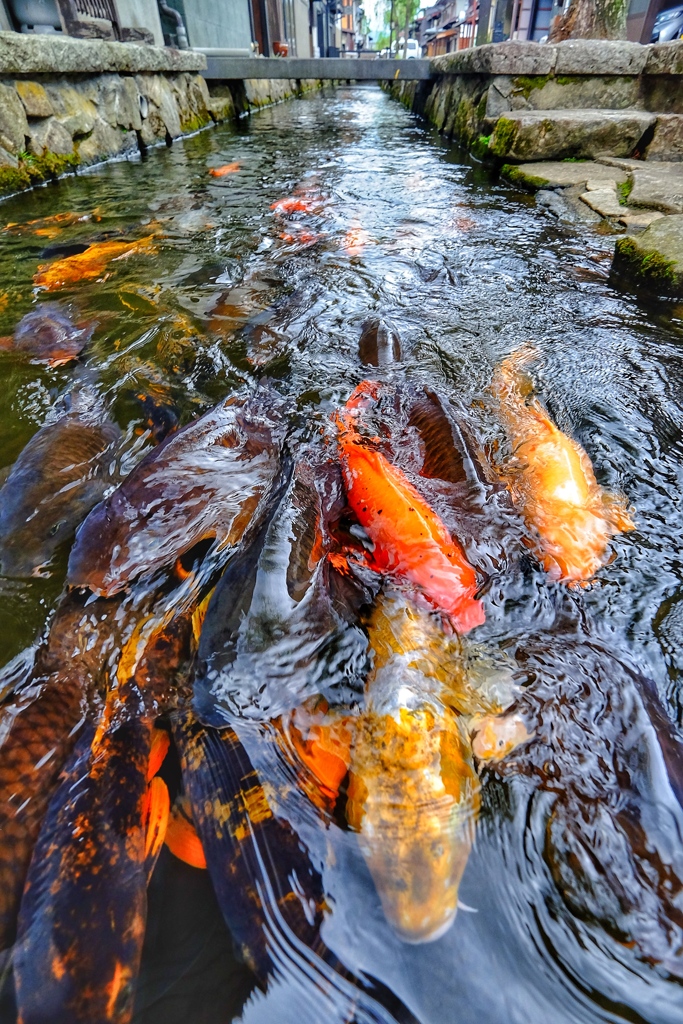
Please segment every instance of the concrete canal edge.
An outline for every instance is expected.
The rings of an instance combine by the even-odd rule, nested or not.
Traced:
[[[207,84],[201,73],[207,66],[203,53],[125,43],[0,32],[0,197],[21,191],[82,167],[112,159],[132,157],[154,145],[171,142],[215,122],[232,119],[252,109],[276,103],[318,86],[318,81],[250,80]]]
[[[429,119],[440,132],[469,150],[475,158],[497,170],[515,186],[536,194],[537,203],[563,223],[599,224],[601,229],[630,235],[616,242],[612,280],[664,297],[683,298],[683,277],[679,271],[683,242],[683,96],[683,41],[648,46],[622,41],[572,40],[554,45],[519,42],[492,44],[439,57],[431,60],[432,81],[390,82],[383,86],[405,106]]]

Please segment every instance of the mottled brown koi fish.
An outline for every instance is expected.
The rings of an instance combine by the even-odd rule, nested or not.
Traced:
[[[279,453],[285,431],[283,404],[268,389],[229,397],[196,421],[170,435],[143,459],[116,491],[90,513],[78,533],[68,564],[68,583],[107,596],[118,592],[134,579],[171,566],[183,554],[203,540],[215,540],[226,549],[238,542],[260,503],[276,479],[280,466]]]

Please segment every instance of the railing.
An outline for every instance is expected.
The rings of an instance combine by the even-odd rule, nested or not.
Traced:
[[[112,0],[75,0],[75,7],[79,14],[89,17],[102,19],[110,21],[114,25],[118,25],[118,18],[116,9]]]

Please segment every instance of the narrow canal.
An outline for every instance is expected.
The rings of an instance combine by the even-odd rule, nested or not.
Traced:
[[[167,627],[175,602],[191,619],[198,646],[187,676],[168,697],[180,660],[171,640],[150,677],[165,679],[151,713],[161,732],[189,704],[209,727],[231,726],[242,758],[235,785],[267,804],[247,817],[262,840],[221,883],[163,849],[149,884],[147,929],[133,1019],[142,1023],[419,1021],[425,1024],[590,1024],[620,1021],[675,1024],[683,1013],[683,765],[676,728],[683,723],[683,509],[683,306],[645,305],[609,285],[612,237],[560,227],[528,198],[474,165],[377,88],[357,86],[314,94],[152,152],[142,163],[116,163],[2,203],[0,357],[2,450],[0,620],[4,744],[12,720],[54,676],[67,679],[79,625],[92,607],[112,624],[88,671],[99,680],[73,721],[59,705],[50,721],[49,754],[85,720],[114,715],[106,670],[133,656],[131,642],[151,619]],[[462,638],[470,681],[456,700],[465,745],[482,714],[512,711],[518,732],[503,758],[487,760],[462,751],[450,883],[437,890],[442,852],[418,809],[430,794],[376,785],[372,748],[383,743],[362,720],[366,680],[380,660],[396,598],[359,559],[369,540],[334,490],[335,414],[367,378],[384,384],[372,428],[408,477],[420,481],[416,452],[424,460],[422,492],[461,544],[478,577],[485,620]],[[124,479],[165,434],[198,419],[228,395],[242,396],[258,387],[260,435],[240,458],[257,465],[262,435],[287,437],[266,510],[228,561],[201,529],[165,563],[95,597],[64,595],[73,534],[91,507]],[[536,350],[526,370],[553,421],[584,448],[604,491],[623,496],[636,527],[613,537],[610,553],[586,586],[552,580],[530,548],[525,524],[491,470],[507,453],[492,381],[503,360],[530,341]],[[53,1016],[36,995],[47,983],[36,961],[59,946],[59,914],[34,880],[22,907],[15,967],[5,952],[1,1020],[14,1021],[17,986],[29,1021],[103,1019],[83,1011]],[[315,532],[328,517],[343,531],[358,568],[352,585],[320,583]],[[411,667],[412,679],[432,657],[423,687],[436,706],[446,699],[435,683],[456,638],[428,628]],[[163,775],[173,800],[187,801],[189,754],[176,736]],[[82,351],[77,359],[36,362],[36,338],[58,330]],[[319,948],[280,914],[278,885],[298,894]],[[69,565],[71,583],[91,579],[108,529],[101,524],[97,540]],[[444,910],[441,925],[410,924],[412,885]],[[56,611],[66,622],[42,675],[30,667]],[[157,471],[154,498],[182,504],[172,459]],[[78,917],[97,919],[96,890],[73,881],[70,900]],[[382,321],[394,356],[388,365],[373,366],[373,318]],[[418,443],[423,396],[443,412],[437,433]],[[63,489],[63,468],[79,461],[90,443],[86,477]],[[254,483],[243,467],[236,492],[212,499],[235,504]],[[201,481],[208,473],[206,452],[183,454]],[[28,483],[9,469],[26,450],[31,454]],[[143,534],[126,550],[129,563],[146,558]],[[52,428],[42,450],[25,449],[40,428]],[[343,752],[354,729],[356,758],[348,775]],[[236,954],[219,907],[232,906]],[[392,777],[391,743],[386,740],[384,778]],[[268,947],[266,978],[253,950]],[[399,629],[388,646],[403,656]],[[36,799],[28,782],[20,800]],[[238,848],[248,829],[231,834]]]

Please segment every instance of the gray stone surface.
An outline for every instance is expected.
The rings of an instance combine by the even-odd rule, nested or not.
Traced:
[[[76,143],[79,158],[82,164],[93,164],[116,156],[128,154],[137,150],[137,137],[135,133],[123,131],[119,127],[114,127],[98,117],[90,134]]]
[[[114,125],[129,129],[141,130],[142,124],[139,99],[139,94],[134,80],[128,77],[110,76],[103,76],[98,92],[98,105],[102,110],[105,120]]]
[[[25,109],[15,89],[0,83],[0,143],[6,150],[15,155],[25,149],[25,139],[29,132]]]
[[[663,217],[650,225],[642,234],[617,241],[612,271],[622,280],[650,290],[659,295],[683,298],[683,215]]]
[[[660,114],[657,118],[654,136],[646,151],[645,155],[647,160],[662,161],[679,160],[683,161],[683,114]],[[679,88],[683,89],[683,79]]]
[[[353,58],[257,58],[231,56],[229,52],[204,47],[203,53],[207,56],[207,65],[204,78],[218,81],[251,79],[284,80],[326,79],[331,80],[428,80],[432,75],[429,61],[412,59],[357,60]]]
[[[602,164],[588,161],[572,162],[546,161],[526,163],[519,165],[519,170],[529,176],[544,179],[550,188],[562,187],[584,183],[590,178],[592,182],[609,181],[626,182],[628,175],[626,170],[615,174],[615,169]]]
[[[649,210],[638,211],[629,207],[625,209],[618,218],[619,222],[624,225],[630,230],[641,230],[646,228],[656,221],[664,217],[662,213],[657,211]]]
[[[437,74],[457,74],[530,75],[546,75],[552,72],[555,64],[556,50],[554,46],[540,46],[536,43],[512,41],[501,44],[490,44],[463,50],[433,58],[430,63],[433,72]]]
[[[22,102],[28,117],[44,118],[52,115],[54,111],[52,104],[42,84],[31,81],[23,80],[19,80],[14,82],[14,86]]]
[[[612,218],[618,218],[625,212],[625,208],[620,204],[615,190],[608,188],[605,188],[592,191],[587,191],[580,196],[581,201],[603,217]]]
[[[52,117],[30,122],[29,126],[30,138],[29,151],[38,156],[43,156],[47,151],[59,155],[68,155],[74,152],[74,146],[71,135],[58,120]]]
[[[683,40],[647,46],[647,58],[644,70],[646,75],[683,75]]]
[[[98,73],[106,71],[134,73],[139,72],[169,72],[198,71],[206,68],[206,57],[198,51],[179,51],[129,43],[122,43],[99,40],[82,40],[51,35],[32,35],[13,32],[0,32],[0,74],[29,75],[40,73],[71,74]]]
[[[556,59],[554,69],[556,75],[639,75],[645,67],[648,55],[648,48],[638,43],[610,40],[577,39],[565,41],[555,45]]]
[[[512,161],[548,160],[570,157],[594,158],[602,154],[629,156],[647,128],[655,124],[655,115],[636,110],[618,111],[601,109],[593,110],[526,111],[506,113],[496,124],[490,144],[491,150],[499,157]]]
[[[18,165],[18,159],[4,149],[5,148],[0,147],[0,166],[5,167],[11,167],[16,168]]]
[[[669,214],[683,214],[683,163],[674,163],[654,162],[652,163],[643,163],[632,169],[633,186],[629,198],[629,205],[654,209]]]

